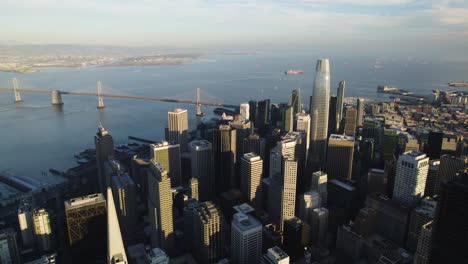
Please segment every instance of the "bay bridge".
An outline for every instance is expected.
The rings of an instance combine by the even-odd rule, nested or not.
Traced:
[[[98,98],[98,108],[104,108],[105,106],[103,98],[118,98],[139,100],[154,101],[158,101],[172,103],[197,105],[197,114],[201,114],[200,107],[201,106],[225,107],[230,108],[239,108],[238,105],[225,104],[221,103],[204,102],[200,101],[200,90],[198,87],[196,90],[196,101],[186,100],[181,100],[166,98],[151,97],[145,96],[123,95],[102,92],[102,85],[100,81],[97,82],[97,93],[87,92],[76,92],[70,91],[48,90],[26,89],[19,88],[18,80],[13,77],[12,82],[13,88],[0,88],[0,92],[14,92],[14,102],[17,103],[23,101],[20,93],[30,93],[51,94],[51,101],[52,105],[63,105],[64,103],[61,95],[89,96]]]

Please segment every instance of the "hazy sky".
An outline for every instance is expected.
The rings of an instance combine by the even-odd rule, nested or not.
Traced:
[[[280,1],[268,0],[250,1],[242,0],[62,0],[0,0],[0,41],[14,41],[22,43],[34,43],[113,44],[111,45],[166,46],[209,48],[216,47],[235,50],[244,49],[311,48],[325,48],[337,50],[370,51],[389,53],[401,53],[417,51],[423,53],[445,53],[453,55],[463,51],[468,54],[468,0],[284,0]]]

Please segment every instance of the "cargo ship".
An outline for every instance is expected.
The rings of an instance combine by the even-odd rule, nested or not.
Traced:
[[[303,71],[301,70],[289,70],[285,71],[285,74],[288,75],[294,75],[303,74]]]
[[[463,87],[468,86],[468,82],[451,82],[447,84],[450,86],[457,87]]]

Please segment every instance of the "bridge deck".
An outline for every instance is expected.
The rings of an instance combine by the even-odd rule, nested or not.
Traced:
[[[102,93],[101,96],[111,98],[116,98],[133,99],[138,100],[159,101],[173,103],[190,104],[195,105],[198,103],[194,101],[185,100],[181,100],[165,98],[150,97],[144,96],[120,95],[114,94],[110,94]],[[96,93],[80,92],[76,92],[60,91],[61,94],[67,95],[90,96],[98,96],[98,94]],[[201,105],[221,107],[235,108],[239,107],[236,105],[224,104],[205,102],[199,102]],[[18,92],[35,93],[40,93],[49,94],[53,91],[44,90],[28,89],[17,89]],[[0,91],[11,92],[15,89],[5,88],[0,88]]]

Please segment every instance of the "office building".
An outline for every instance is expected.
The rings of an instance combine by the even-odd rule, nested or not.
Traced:
[[[0,230],[0,263],[13,264],[20,264],[22,263],[18,248],[17,243],[16,233],[14,229],[11,228],[7,229]]]
[[[244,121],[249,120],[250,116],[250,112],[249,103],[241,103],[240,106],[240,110],[241,120]]]
[[[148,202],[148,207],[150,223],[150,234],[152,247],[157,247],[161,248],[170,254],[173,251],[174,245],[173,206],[173,199],[172,195],[171,182],[169,178],[168,173],[160,164],[153,160],[152,159],[148,174],[148,185],[149,189]]]
[[[169,264],[170,259],[169,258],[165,252],[162,249],[158,248],[154,248],[152,249],[151,249],[148,255],[149,259],[149,264]]]
[[[332,134],[329,138],[328,144],[327,169],[328,179],[335,179],[343,181],[347,179],[351,179],[352,171],[354,148],[354,137]]]
[[[298,162],[292,158],[284,157],[281,162],[281,172],[273,175],[271,181],[271,186],[269,192],[269,198],[268,211],[273,221],[280,226],[280,230],[284,230],[284,221],[293,218],[295,215],[296,189],[297,172]]]
[[[292,91],[291,96],[291,104],[290,104],[293,108],[293,115],[295,115],[302,112],[302,104],[301,93],[300,89],[296,89]]]
[[[364,100],[363,98],[358,98],[357,101],[357,117],[356,124],[358,127],[362,127],[363,125],[364,110],[365,107]]]
[[[344,131],[345,135],[354,137],[356,134],[357,114],[357,110],[352,108],[346,110],[345,123]]]
[[[182,152],[187,150],[188,136],[188,114],[186,109],[175,109],[168,112],[168,125],[166,133],[166,140],[172,144],[176,145],[179,144]]]
[[[240,189],[248,202],[257,209],[261,208],[262,202],[262,196],[261,183],[263,172],[263,160],[257,154],[253,153],[247,153],[242,156],[241,161],[241,180]]]
[[[382,156],[383,160],[391,160],[395,157],[396,147],[397,149],[398,138],[397,131],[392,129],[384,129],[383,134],[383,145]]]
[[[414,152],[406,152],[398,157],[394,188],[393,191],[393,200],[407,206],[415,206],[423,198],[429,166],[429,159],[424,153]]]
[[[343,129],[340,126],[341,122],[343,118],[343,103],[344,99],[345,81],[340,81],[337,90],[336,112],[336,130],[339,131]]]
[[[468,214],[466,213],[468,201],[468,171],[465,170],[452,180],[443,180],[441,185],[437,208],[434,223],[434,230],[432,256],[432,263],[460,263],[460,260],[464,260],[468,259],[468,253],[466,245],[468,245]]]
[[[259,263],[262,255],[262,224],[258,220],[251,216],[243,213],[235,213],[231,225],[231,253],[232,263],[237,264],[242,264]]]
[[[299,211],[298,216],[307,223],[309,224],[311,223],[312,211],[317,208],[321,207],[321,199],[320,194],[316,191],[308,191],[301,195],[300,195],[298,199],[299,203]]]
[[[104,193],[107,187],[108,187],[106,182],[104,168],[104,164],[108,159],[110,157],[114,155],[114,145],[112,136],[109,133],[101,124],[98,128],[98,131],[95,137],[96,159],[97,163],[98,175],[98,180],[95,185],[97,186],[96,191],[99,192]]]
[[[368,173],[367,182],[367,193],[375,193],[386,194],[387,188],[387,178],[384,170],[372,168]]]
[[[270,101],[271,100],[268,99],[261,101],[258,102],[257,107],[257,115],[255,119],[255,127],[259,129],[260,135],[264,133],[266,128],[269,124],[270,118]]]
[[[312,243],[319,246],[320,247],[325,247],[326,245],[326,241],[328,226],[328,220],[329,214],[328,209],[324,207],[319,207],[321,208],[317,208],[312,211],[311,224]]]
[[[306,112],[302,112],[295,115],[294,131],[301,132],[303,133],[306,141],[305,143],[306,149],[306,154],[307,156],[308,152],[310,144],[310,121],[311,123],[310,115],[305,113]]]
[[[190,199],[194,199],[198,201],[200,200],[199,197],[200,196],[199,191],[199,182],[197,178],[191,178],[189,181],[189,197]]]
[[[214,187],[215,181],[213,172],[214,168],[213,165],[213,161],[212,144],[206,140],[197,140],[189,143],[190,156],[191,164],[191,176],[198,179],[199,195],[200,201],[205,201],[209,199],[214,192]]]
[[[358,191],[353,181],[343,181],[332,179],[327,183],[328,191],[328,201],[327,207],[330,211],[330,220],[329,225],[331,226],[331,230],[338,228],[338,226],[345,224],[352,220],[359,208],[359,200]]]
[[[107,190],[107,261],[108,264],[127,264],[127,258],[125,249],[122,237],[121,229],[119,223],[117,212],[113,197],[112,190],[113,189],[109,188]]]
[[[439,193],[440,187],[441,182],[444,180],[450,180],[454,179],[457,173],[461,170],[465,169],[468,165],[468,157],[466,156],[459,157],[448,155],[442,155],[440,158],[440,164],[437,181],[436,180],[435,194]]]
[[[423,199],[420,205],[412,210],[410,216],[407,239],[405,248],[411,252],[415,252],[417,248],[418,240],[423,226],[430,221],[433,220],[436,208],[437,202],[433,199],[429,197],[425,197],[427,198]]]
[[[352,229],[352,227],[348,225],[342,225],[338,227],[337,232],[336,249],[342,254],[343,254],[350,263],[354,263],[363,255],[364,241],[363,237]]]
[[[192,237],[193,249],[192,253],[198,263],[213,263],[225,257],[226,233],[226,225],[224,217],[221,212],[211,201],[206,201],[208,202],[199,203],[195,206],[187,217],[188,219],[192,215],[193,232]]]
[[[286,104],[280,104],[279,108],[280,116],[280,121],[278,127],[279,127],[284,131],[288,132],[293,131],[294,123],[294,112],[293,107]]]
[[[428,175],[426,181],[426,185],[424,193],[425,196],[429,196],[431,197],[437,194],[437,189],[439,184],[438,181],[438,176],[440,165],[440,161],[438,160],[430,160],[429,163]]]
[[[98,193],[71,199],[64,202],[65,206],[65,210],[68,232],[69,243],[72,245],[82,240],[91,236],[92,237],[97,230],[102,230],[102,226],[105,226],[106,201],[102,193]]]
[[[433,221],[430,221],[422,226],[418,240],[417,248],[416,252],[414,256],[414,264],[431,264],[431,253],[433,238]]]
[[[266,140],[263,138],[256,134],[252,134],[248,136],[249,137],[243,139],[243,145],[242,154],[248,153],[252,152],[258,155],[264,160],[265,158],[265,154]]]
[[[410,151],[414,151],[419,152],[420,150],[418,139],[414,136],[406,132],[401,132],[398,134],[399,140],[398,144],[399,146],[399,154]]]
[[[330,97],[329,108],[329,114],[328,131],[328,135],[332,134],[337,133],[337,112],[336,114],[337,108],[337,98],[336,96],[332,96]]]
[[[30,202],[27,198],[26,200],[21,201],[18,211],[19,232],[21,236],[22,246],[23,249],[32,249],[34,245],[34,241],[35,239],[34,235],[33,214],[32,207]]]
[[[313,167],[319,166],[324,163],[326,155],[328,128],[328,123],[330,88],[330,74],[329,59],[318,59],[316,67],[316,72],[313,91],[313,96],[310,115],[312,120],[310,138],[310,142],[311,160],[314,165]]]
[[[257,108],[257,102],[255,101],[249,101],[249,120],[251,120],[253,124],[256,124]]]
[[[310,226],[304,221],[296,217],[294,217],[285,221],[284,227],[283,238],[283,247],[285,251],[290,257],[290,261],[295,261],[304,256],[304,248],[310,244],[310,232],[311,234]]]
[[[365,207],[360,209],[357,215],[354,220],[354,222],[353,229],[359,234],[366,238],[376,233],[377,228],[378,214],[376,210],[371,208]]]
[[[266,254],[264,254],[262,260],[261,264],[289,264],[290,262],[290,258],[282,249],[277,246],[268,249]]]
[[[229,125],[220,125],[219,128],[213,131],[213,149],[215,174],[215,190],[217,195],[228,190],[231,188],[236,186],[237,182],[235,173],[236,155],[236,130],[231,128]]]
[[[442,144],[444,132],[430,131],[428,137],[428,143],[425,151],[430,158],[433,159],[440,159]]]
[[[322,171],[317,171],[312,174],[310,189],[316,191],[320,194],[322,207],[327,205],[327,187],[328,175]]]
[[[168,173],[169,178],[171,179],[171,186],[174,187],[182,185],[181,164],[181,150],[179,144],[171,144],[167,141],[163,141],[163,142],[150,145],[150,152],[152,160],[158,162]]]
[[[123,174],[121,175],[112,177],[113,183],[112,189],[114,198],[114,200],[118,202],[114,205],[117,209],[117,213],[124,238],[127,239],[133,237],[136,231],[135,228],[137,225],[137,187],[132,178],[127,174]]]
[[[47,251],[52,249],[53,243],[53,237],[50,220],[49,213],[43,208],[34,210],[33,218],[36,241],[39,250],[43,251]]]

